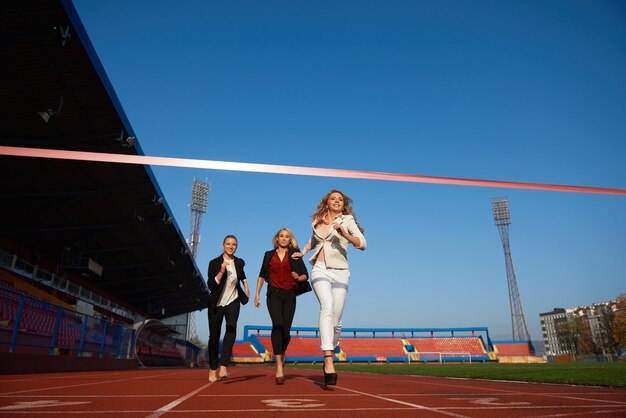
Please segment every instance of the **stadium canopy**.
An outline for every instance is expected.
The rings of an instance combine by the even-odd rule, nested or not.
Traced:
[[[82,279],[149,317],[162,318],[206,308],[207,296],[204,280],[190,253],[184,237],[176,223],[150,168],[148,166],[0,156],[0,205],[1,209],[0,240],[14,243],[30,253],[36,262],[46,260],[64,269],[77,271]],[[3,3],[0,48],[0,140],[1,145],[80,151],[91,151],[144,156],[133,130],[70,0],[22,0]]]

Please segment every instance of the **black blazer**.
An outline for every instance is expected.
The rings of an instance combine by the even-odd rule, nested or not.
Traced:
[[[293,249],[289,248],[287,256],[289,257],[290,266],[291,270],[295,272],[299,275],[306,275],[308,281],[308,272],[302,257],[296,260],[291,257],[294,252],[299,252],[299,249]],[[269,276],[269,264],[271,259],[276,251],[277,250],[273,249],[265,253],[260,271],[259,276],[263,278],[268,284],[267,295],[270,291],[269,285],[270,281]],[[305,282],[298,282],[299,284]]]
[[[221,255],[209,262],[207,283],[210,293],[208,307],[212,309],[216,307],[225,285],[228,272],[226,271],[222,277],[222,279],[219,284],[215,279],[220,270],[221,266],[224,261],[223,255]],[[245,262],[243,259],[233,256],[235,268],[238,280],[237,287],[239,301],[245,305],[248,301],[248,297],[242,287],[241,284],[246,278],[244,270]]]

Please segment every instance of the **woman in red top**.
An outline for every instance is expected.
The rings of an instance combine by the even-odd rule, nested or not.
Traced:
[[[297,288],[308,279],[308,272],[302,259],[295,260],[291,257],[293,253],[299,251],[296,239],[288,228],[281,228],[275,235],[273,239],[274,250],[266,251],[257,283],[254,305],[258,308],[260,307],[259,299],[263,281],[268,282],[267,298],[266,298],[268,310],[272,321],[271,341],[277,369],[276,374],[276,384],[284,384],[284,374],[283,369],[286,349],[291,339],[290,335],[291,327],[295,313]]]

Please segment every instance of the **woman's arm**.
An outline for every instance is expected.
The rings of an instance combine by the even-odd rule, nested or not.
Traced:
[[[248,280],[247,279],[244,268],[245,266],[245,261],[243,259],[239,259],[241,260],[241,276],[240,280],[244,281]]]
[[[303,274],[301,275],[294,271],[291,272],[293,280],[297,282],[302,282],[306,281],[307,277],[308,276]]]
[[[308,278],[308,272],[302,258],[297,259],[291,262],[292,272],[292,276],[296,282],[305,282]]]
[[[248,285],[247,280],[243,280],[244,290],[245,290],[246,296],[248,296],[249,299],[250,293]]]
[[[312,241],[314,238],[312,236],[309,240],[305,245],[301,251],[297,251],[292,254],[292,259],[297,260],[301,259],[304,255],[310,251],[312,247]]]
[[[219,262],[222,260],[218,257],[209,263],[208,272],[207,284],[211,293],[218,289],[222,279],[225,274],[225,265]]]
[[[257,282],[256,290],[255,294],[254,305],[258,308],[261,306],[259,300],[262,287],[265,280],[263,277],[259,276]]]
[[[348,219],[346,215],[347,221],[337,227],[337,232],[345,238],[356,248],[361,250],[365,250],[366,246],[366,240],[363,234],[356,223],[356,222],[351,215]]]

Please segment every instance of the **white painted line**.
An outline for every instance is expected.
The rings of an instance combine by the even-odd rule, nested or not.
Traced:
[[[310,409],[285,409],[287,408],[273,409],[268,408],[266,409],[228,409],[224,410],[214,409],[190,410],[176,410],[168,411],[168,414],[209,414],[211,417],[214,414],[221,413],[225,414],[230,413],[238,414],[245,413],[284,412],[320,412],[320,408]],[[114,416],[124,414],[148,413],[152,411],[134,410],[109,410],[105,411],[65,411],[61,412],[29,411],[11,411],[11,415],[26,414],[105,414],[109,414]],[[322,412],[347,412],[370,411],[415,411],[415,408],[404,407],[390,408],[325,408]],[[0,415],[4,415],[1,411]]]
[[[533,409],[579,409],[602,408],[616,408],[612,410],[624,407],[621,405],[536,405],[534,406],[502,406],[480,407],[470,407],[458,406],[442,407],[438,407],[435,409],[444,410],[510,410]]]
[[[235,395],[227,394],[210,394],[198,395],[198,397],[208,397],[212,398],[223,397],[310,397],[313,395],[310,393],[304,393],[302,394],[239,394]],[[361,395],[353,394],[316,394],[315,397],[356,397]]]
[[[447,392],[443,393],[379,393],[379,395],[384,396],[407,396],[426,397],[435,396],[439,397],[460,396],[474,397],[493,396],[493,394],[489,393],[466,393]],[[613,392],[586,392],[584,396],[591,395],[618,395],[621,393]],[[519,396],[519,393],[500,393],[499,396]],[[572,393],[558,393],[555,392],[550,394],[556,396],[565,395],[572,395]]]
[[[299,412],[303,411],[320,413],[331,412],[342,412],[365,411],[387,411],[391,412],[396,411],[414,411],[417,409],[413,407],[395,407],[393,408],[377,407],[353,408],[347,407],[349,408],[326,408],[322,409],[318,408],[308,409],[290,409],[286,408],[274,409],[249,409],[227,410],[215,410],[211,409],[207,410],[181,410],[169,411],[176,413],[222,413],[261,412]],[[438,412],[437,410],[432,412]]]
[[[88,383],[70,385],[49,387],[36,389],[32,389],[12,392],[5,392],[0,394],[0,396],[6,395],[10,395],[23,393],[36,392],[49,390],[56,389],[63,389],[75,387],[82,387],[96,385],[111,383],[119,382],[123,382],[137,380],[143,380],[152,378],[160,376],[165,376],[179,374],[178,372],[173,372],[169,373],[161,374],[156,375],[144,376],[134,378],[124,379],[110,380]]]
[[[216,382],[210,382],[195,390],[183,396],[160,408],[146,418],[157,418],[166,413],[177,406],[181,403],[195,395],[206,388],[214,384]]]
[[[13,411],[29,409],[36,408],[41,408],[52,407],[65,406],[87,404],[91,402],[63,402],[56,400],[42,400],[40,401],[22,402],[18,402],[12,405],[0,407],[0,411]]]
[[[553,418],[564,417],[580,415],[577,413],[560,413],[558,414],[544,415],[533,417],[536,418]],[[622,412],[626,412],[626,408],[625,410],[615,411],[617,410],[596,411],[588,411],[585,413],[590,414],[602,414],[609,413]]]
[[[320,412],[320,408],[308,409],[290,409],[284,408],[272,409],[266,408],[260,409],[199,409],[195,410],[179,409],[168,411],[168,414],[195,414],[204,413],[208,414],[225,413],[265,412]],[[149,413],[154,412],[149,410],[91,410],[87,411],[0,411],[0,416],[7,414],[13,415],[24,414],[54,414],[58,415],[65,414],[107,414],[114,416],[117,414],[128,414]],[[323,412],[380,411],[415,411],[415,407],[398,407],[394,408],[376,407],[368,408],[324,408]],[[584,411],[585,414],[614,413],[626,411],[626,409],[616,409],[607,409],[599,411]],[[551,415],[536,416],[535,418],[542,418],[568,416],[575,415],[579,416],[582,411]],[[557,408],[561,409],[565,406],[538,406],[524,409],[552,409]],[[567,408],[574,409],[585,409],[592,408],[595,406],[567,406]],[[432,409],[432,412],[445,412]],[[473,408],[477,410],[490,408]]]
[[[0,398],[66,398],[129,398],[148,398],[173,397],[177,397],[181,394],[172,395],[166,394],[161,395],[149,394],[118,395],[105,395],[96,394],[92,395],[0,395]]]
[[[478,405],[486,405],[492,407],[528,406],[532,404],[530,402],[522,401],[502,402],[502,400],[496,397],[450,397],[449,400],[454,400],[463,401]]]
[[[12,383],[15,382],[34,381],[59,380],[65,380],[74,379],[78,376],[85,377],[89,373],[88,375],[90,378],[104,375],[106,376],[111,375],[118,375],[122,372],[108,373],[80,372],[82,373],[65,373],[61,376],[52,376],[44,377],[41,375],[48,375],[48,373],[36,374],[37,377],[23,378],[19,378],[12,379],[9,377],[3,377],[3,381]]]
[[[299,410],[315,408],[316,410],[326,405],[323,403],[315,403],[317,400],[311,399],[273,398],[275,399],[267,399],[260,401],[263,403],[271,407],[277,407],[283,409],[287,409],[292,410],[296,408]]]
[[[458,418],[468,418],[466,416],[444,411],[442,411],[421,405],[402,401],[390,398],[368,393],[346,388],[341,386],[334,386],[335,388],[359,394],[363,396],[373,397],[374,398],[379,399],[390,402],[412,407],[416,409],[424,410]]]
[[[548,393],[545,393],[541,394],[536,394],[536,396],[548,397],[552,397],[562,399],[567,399],[587,401],[600,402],[619,405],[626,405],[626,402],[622,401],[615,401],[600,399],[587,398],[583,397],[575,396],[570,396],[558,395],[556,396]]]
[[[153,411],[147,410],[117,410],[119,411],[111,410],[98,410],[96,411],[90,410],[86,411],[9,411],[0,411],[0,416],[5,414],[9,414],[12,416],[24,414],[31,415],[38,414],[55,415],[61,415],[80,414],[84,415],[97,414],[107,414],[110,416],[115,416],[118,414],[128,414],[149,413]]]
[[[626,405],[626,402],[589,398],[564,394],[548,393],[541,393],[509,390],[486,387],[467,385],[457,385],[433,382],[429,382],[429,385],[452,387],[467,389],[473,389],[494,392],[503,395],[516,395],[525,397],[529,396],[548,397],[577,400],[609,403],[611,404]],[[616,392],[608,392],[600,394],[613,394]],[[478,395],[489,396],[489,394],[476,394]],[[529,385],[534,383],[525,382],[525,384]],[[492,381],[498,383],[502,381]],[[513,383],[522,383],[520,382],[510,382]],[[536,383],[538,385],[543,385],[539,383]]]
[[[419,409],[454,417],[459,418],[469,418],[465,416],[444,411],[440,411],[422,405],[401,401],[377,395],[359,391],[352,389],[346,388],[342,386],[332,386],[334,388],[358,394],[362,396],[370,397],[410,407],[414,409]],[[311,382],[311,380],[306,378],[297,378],[304,380]],[[325,411],[328,409],[324,409]]]

